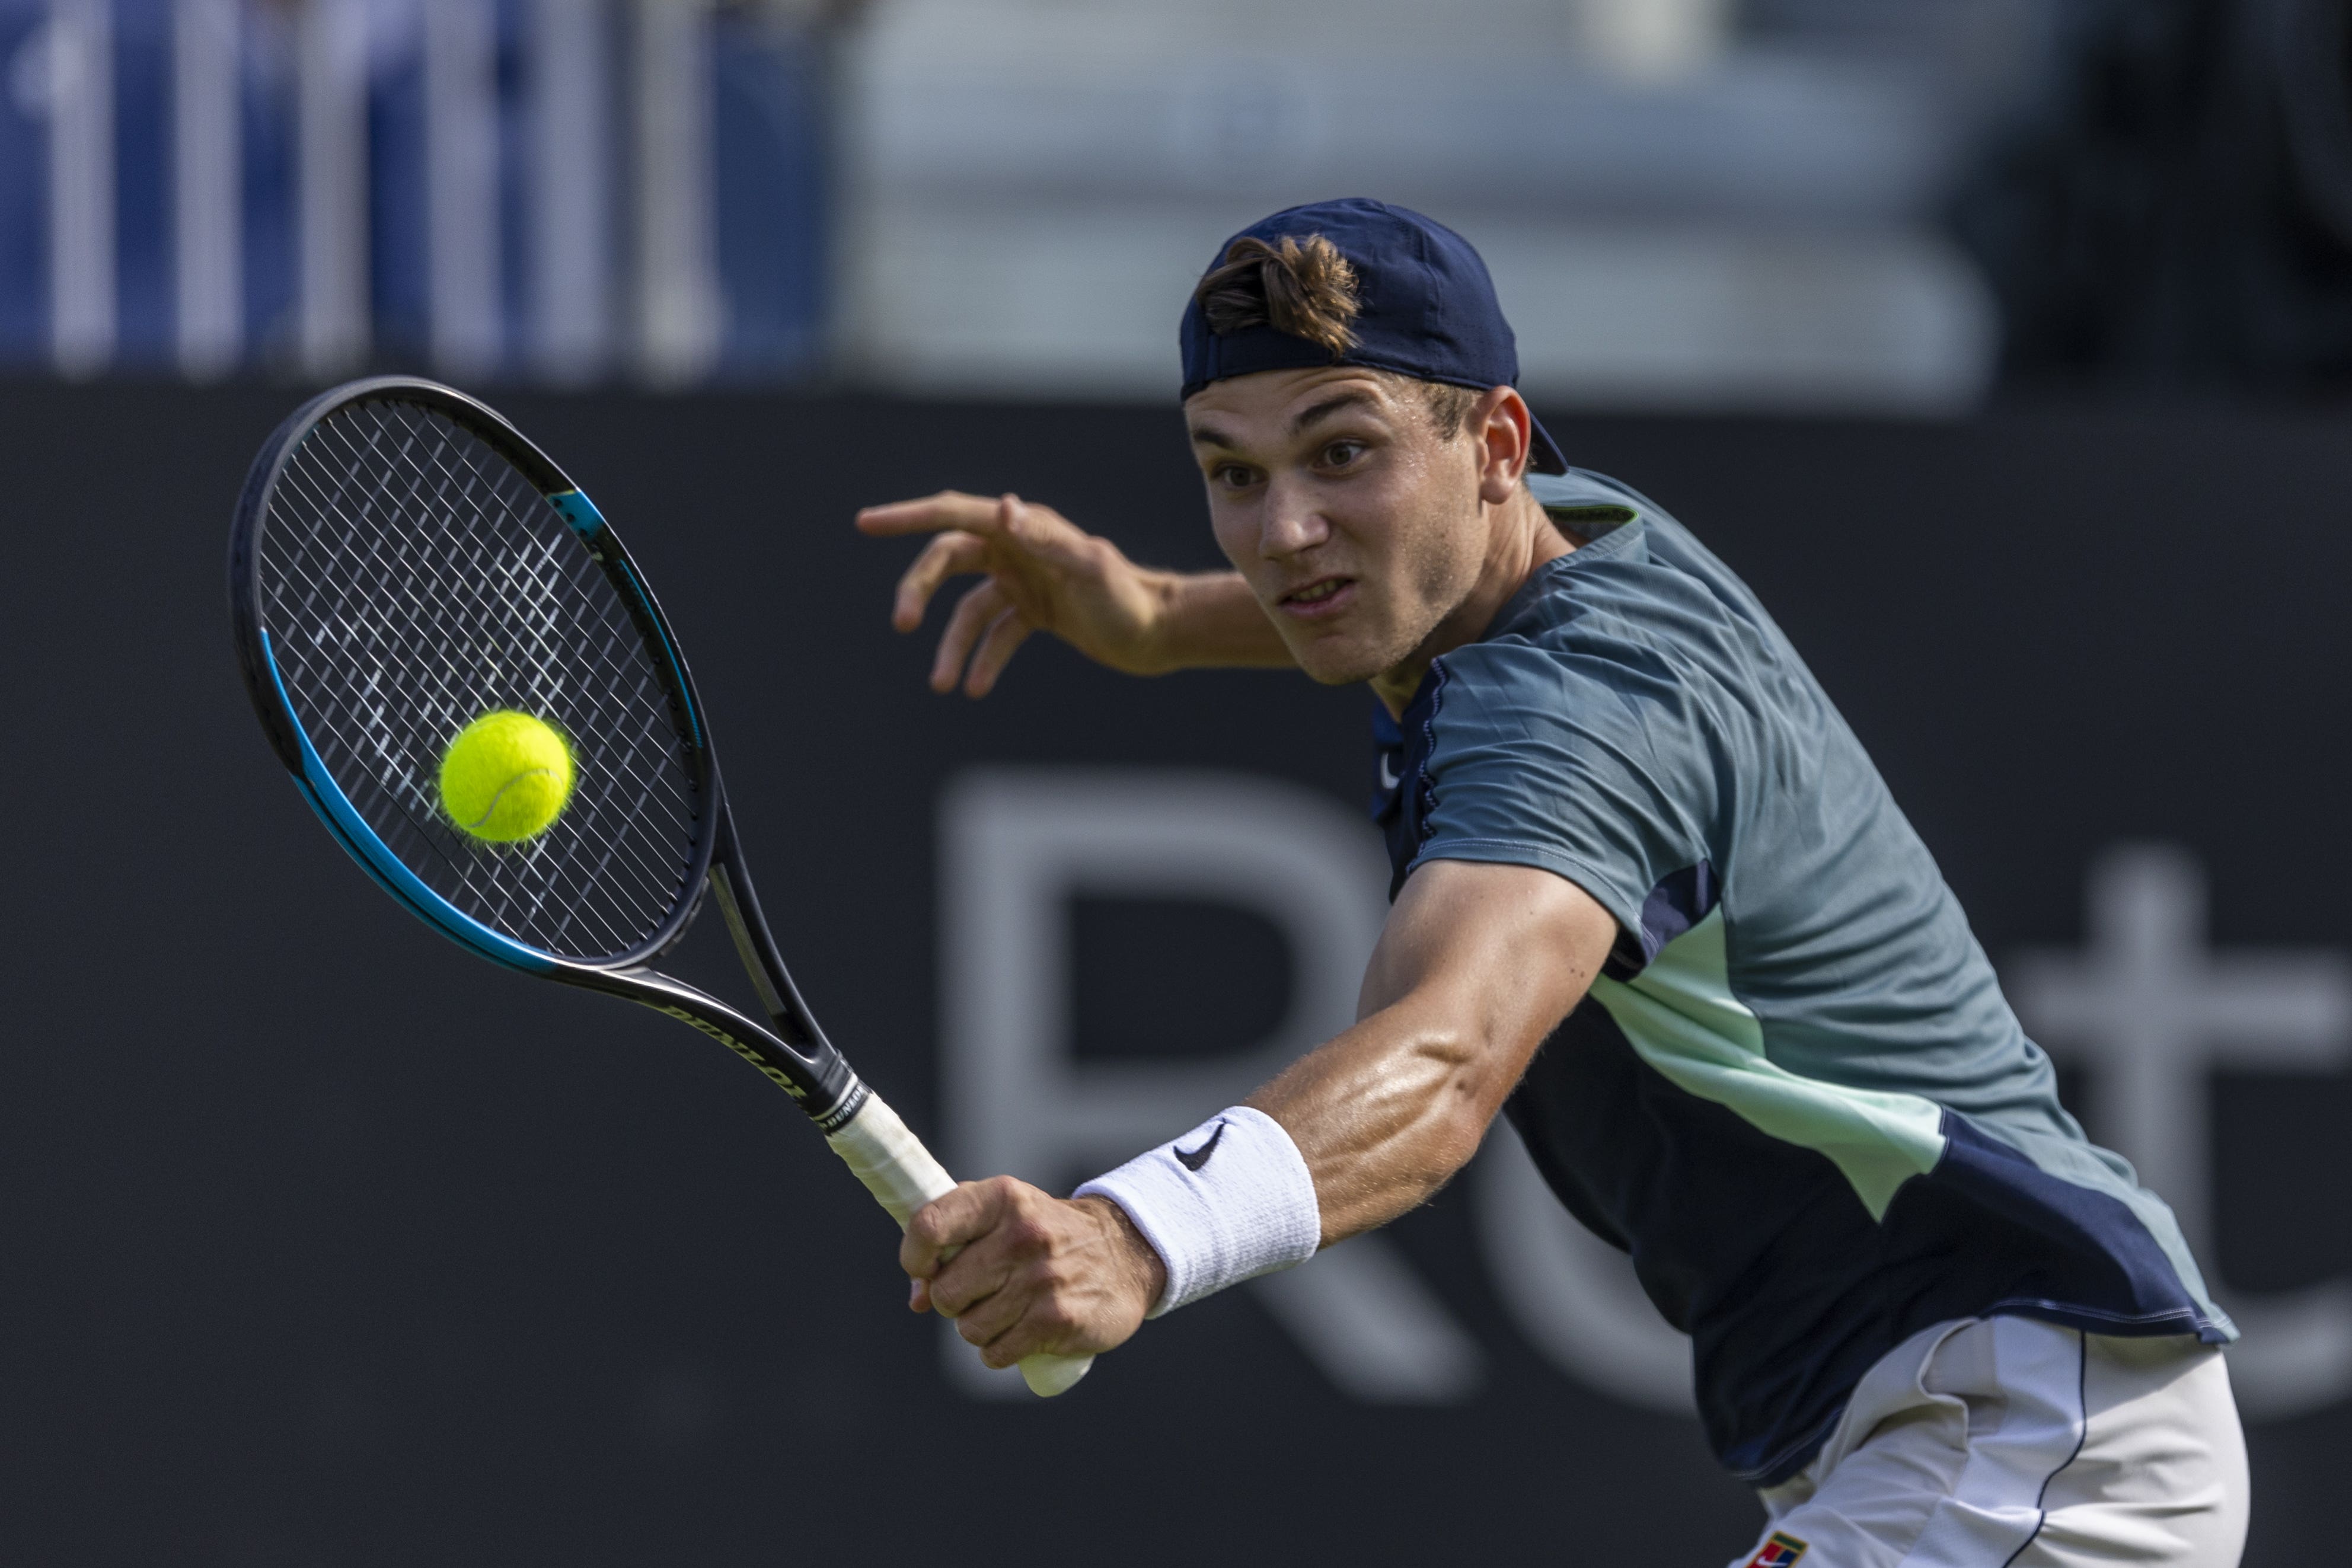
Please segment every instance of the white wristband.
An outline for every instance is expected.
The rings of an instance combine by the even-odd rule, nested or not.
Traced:
[[[1307,1164],[1282,1124],[1255,1109],[1236,1105],[1187,1134],[1079,1186],[1073,1197],[1105,1196],[1118,1205],[1165,1263],[1168,1280],[1161,1299],[1149,1315],[1156,1317],[1245,1279],[1289,1267],[1315,1255],[1321,1235],[1319,1206]]]

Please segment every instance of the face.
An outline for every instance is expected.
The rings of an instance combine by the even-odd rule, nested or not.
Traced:
[[[1486,551],[1479,444],[1466,434],[1440,438],[1415,383],[1350,367],[1263,372],[1215,382],[1187,400],[1184,412],[1220,546],[1274,621],[1300,666],[1319,683],[1340,684],[1367,680],[1406,664],[1476,587]]]

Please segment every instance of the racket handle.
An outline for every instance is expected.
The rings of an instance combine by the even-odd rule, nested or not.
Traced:
[[[892,1108],[877,1095],[871,1095],[849,1123],[827,1135],[828,1144],[903,1229],[920,1207],[952,1190],[957,1184]],[[1039,1354],[1021,1360],[1018,1367],[1032,1392],[1045,1398],[1062,1393],[1078,1382],[1091,1366],[1093,1357]]]

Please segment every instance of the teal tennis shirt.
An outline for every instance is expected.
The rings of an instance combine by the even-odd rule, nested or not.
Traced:
[[[1380,715],[1383,789],[1375,800],[1400,887],[1430,860],[1514,863],[1558,873],[1614,915],[1620,941],[1588,997],[1542,1047],[1507,1110],[1557,1196],[1591,1230],[1627,1251],[1652,1301],[1693,1340],[1701,1414],[1718,1458],[1741,1478],[1766,1486],[1792,1476],[1816,1452],[1865,1369],[1915,1331],[1953,1317],[2016,1313],[2107,1334],[2236,1337],[2211,1301],[2169,1209],[2060,1107],[2049,1059],[2022,1032],[1954,895],[1853,733],[1754,594],[1686,530],[1642,496],[1596,474],[1530,478],[1536,496],[1580,548],[1538,569],[1479,641],[1436,659],[1400,723]]]

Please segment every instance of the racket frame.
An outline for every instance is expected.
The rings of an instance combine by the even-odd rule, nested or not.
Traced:
[[[824,1036],[774,945],[744,862],[709,730],[688,666],[661,608],[620,538],[588,497],[550,457],[496,413],[461,392],[419,378],[387,375],[349,383],[313,397],[284,420],[257,454],[238,499],[231,541],[228,595],[241,673],[264,731],[309,805],[362,870],[401,904],[445,936],[502,967],[631,1000],[688,1023],[725,1045],[791,1095],[824,1133],[833,1134],[856,1116],[871,1093]],[[630,950],[605,958],[585,959],[554,955],[509,937],[468,915],[420,879],[360,815],[318,755],[287,691],[262,614],[261,569],[269,503],[279,477],[302,441],[336,412],[371,401],[404,403],[438,413],[492,449],[541,494],[611,582],[646,643],[674,715],[688,769],[704,800],[680,896],[659,925]],[[649,967],[681,940],[707,890],[712,892],[770,1019],[763,1025],[726,1003]]]

